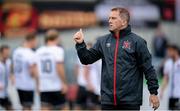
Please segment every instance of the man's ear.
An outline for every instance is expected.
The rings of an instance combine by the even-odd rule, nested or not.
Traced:
[[[127,25],[127,20],[123,20],[122,23],[123,26]]]

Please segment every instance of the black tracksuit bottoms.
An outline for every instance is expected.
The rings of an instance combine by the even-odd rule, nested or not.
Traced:
[[[115,105],[117,106],[113,105],[102,104],[101,107],[102,110],[140,110],[140,105]]]

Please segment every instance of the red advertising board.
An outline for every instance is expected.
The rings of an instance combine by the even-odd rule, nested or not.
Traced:
[[[31,32],[42,30],[46,30],[51,28],[62,29],[68,29],[73,28],[86,27],[96,25],[97,20],[96,17],[95,13],[92,11],[81,11],[75,10],[77,11],[69,10],[42,10],[40,11],[36,9],[30,3],[26,2],[20,2],[14,3],[6,3],[2,4],[0,11],[0,31],[4,36],[5,37],[9,38],[18,37],[22,37]]]

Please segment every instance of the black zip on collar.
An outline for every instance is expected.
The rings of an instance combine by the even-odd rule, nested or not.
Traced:
[[[119,31],[119,35],[121,38],[129,34],[130,32],[131,34],[131,25],[128,25],[127,27]],[[115,36],[113,31],[110,31],[113,36],[114,38]]]

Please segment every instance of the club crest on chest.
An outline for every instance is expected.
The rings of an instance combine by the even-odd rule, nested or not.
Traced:
[[[125,49],[131,49],[131,41],[130,43],[127,39],[126,41],[123,41],[123,43],[122,48]]]

